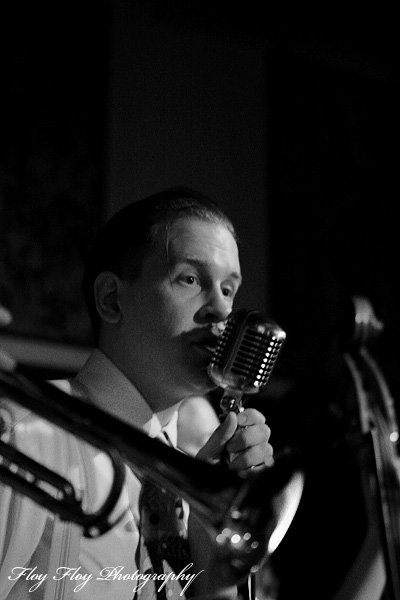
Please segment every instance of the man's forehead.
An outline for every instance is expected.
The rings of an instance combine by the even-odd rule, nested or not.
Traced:
[[[237,248],[236,242],[232,234],[226,226],[222,223],[203,220],[196,218],[180,218],[172,223],[168,229],[167,241],[171,244],[175,242],[179,244],[194,244],[201,243],[206,240],[216,246]]]
[[[167,235],[161,235],[156,238],[152,250],[144,256],[142,276],[146,274],[151,278],[156,278],[164,276],[166,272],[170,273],[171,268],[180,264],[188,263],[201,268],[213,269],[215,268],[222,269],[225,277],[233,277],[239,281],[239,286],[242,279],[237,245],[232,233],[222,224],[185,218],[176,221],[168,227]]]
[[[232,234],[224,224],[194,219],[181,219],[173,223],[168,233],[167,246],[169,255],[171,259],[195,259],[203,257],[206,259],[215,256],[226,257],[239,263],[238,250],[236,242]]]

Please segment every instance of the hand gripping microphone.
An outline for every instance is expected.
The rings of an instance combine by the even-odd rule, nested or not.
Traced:
[[[220,417],[222,421],[229,412],[239,413],[244,410],[242,406],[242,399],[245,394],[254,394],[266,389],[279,354],[286,338],[286,334],[276,322],[267,319],[261,312],[242,309],[231,313],[208,365],[208,375],[213,382],[224,390],[220,403]],[[268,555],[274,551],[284,536],[293,519],[302,495],[303,485],[303,474],[293,462],[293,457],[283,453],[268,472],[271,477],[277,477],[282,484],[279,494],[264,499],[264,506],[273,505],[274,521],[274,529],[268,547]],[[239,591],[249,600],[256,598],[256,584],[253,572]]]
[[[240,309],[231,313],[227,320],[225,327],[212,356],[208,369],[208,375],[213,382],[224,390],[220,403],[221,413],[219,417],[223,418],[230,410],[238,413],[242,411],[242,397],[246,394],[254,394],[266,389],[273,369],[281,349],[286,338],[286,334],[276,322],[267,319],[260,311]]]

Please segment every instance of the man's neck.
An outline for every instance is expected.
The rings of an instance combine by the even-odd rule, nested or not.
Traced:
[[[181,399],[175,390],[172,394],[165,385],[161,390],[156,387],[155,382],[153,377],[148,383],[148,370],[144,373],[136,373],[136,375],[131,375],[121,360],[106,348],[99,346],[99,350],[105,354],[108,358],[125,376],[131,382],[141,395],[150,408],[157,416],[162,426],[167,425],[174,413],[179,407],[183,399]]]

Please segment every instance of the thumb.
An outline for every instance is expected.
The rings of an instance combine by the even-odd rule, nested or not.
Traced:
[[[227,442],[235,433],[237,426],[237,415],[233,412],[228,412],[227,416],[211,436],[205,445],[199,451],[196,456],[198,459],[213,463],[218,462]]]

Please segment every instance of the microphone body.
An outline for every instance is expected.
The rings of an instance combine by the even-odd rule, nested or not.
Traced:
[[[242,399],[244,395],[254,394],[266,389],[272,372],[281,349],[286,338],[286,334],[275,321],[267,319],[260,311],[240,309],[231,313],[227,320],[224,330],[219,340],[208,367],[208,374],[211,380],[224,391],[220,404],[222,419],[230,410],[238,413],[243,410]]]
[[[254,394],[266,389],[279,354],[287,335],[276,322],[267,319],[261,312],[242,309],[231,313],[226,322],[225,327],[212,356],[208,368],[208,375],[215,384],[224,390],[220,403],[220,412],[219,417],[221,422],[231,410],[238,414],[244,410],[242,403],[244,394]],[[239,591],[247,600],[256,600],[256,584],[254,571]],[[288,527],[284,526],[276,541],[278,545]],[[297,507],[298,500],[286,503]],[[280,503],[285,504],[285,500],[281,498]]]

